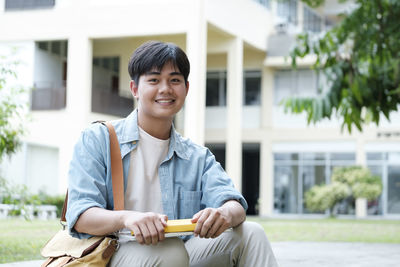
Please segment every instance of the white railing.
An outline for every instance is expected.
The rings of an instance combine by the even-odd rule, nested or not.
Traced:
[[[56,219],[57,217],[57,207],[53,205],[36,205],[38,206],[30,205],[25,205],[22,209],[20,206],[11,204],[0,204],[0,219],[2,219],[11,218],[12,216],[13,211],[20,211],[20,215],[18,215],[18,216],[30,219],[36,218],[38,219],[45,220]]]

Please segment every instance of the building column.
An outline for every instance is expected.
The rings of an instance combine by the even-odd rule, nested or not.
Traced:
[[[206,82],[207,28],[207,24],[204,12],[204,0],[192,0],[191,7],[191,19],[186,38],[186,51],[190,62],[191,68],[189,79],[189,92],[185,102],[184,111],[184,136],[189,138],[199,145],[204,145],[205,125],[205,109],[206,103],[205,99],[206,93]]]
[[[297,3],[297,16],[298,24],[297,24],[301,31],[305,30],[304,29],[304,8],[305,4],[303,2],[299,1]]]
[[[261,144],[260,159],[260,199],[259,216],[269,216],[273,215],[274,197],[274,190],[273,167],[272,144],[270,140],[271,138],[271,134],[266,134]]]
[[[260,206],[259,211],[259,215],[264,216],[269,216],[273,215],[273,201],[274,189],[273,168],[272,145],[271,139],[273,118],[274,94],[274,80],[273,69],[264,67],[262,74],[261,106],[261,122],[262,128],[265,133],[261,142],[260,157],[260,195],[259,200]]]
[[[76,127],[81,128],[86,125],[89,113],[91,112],[92,70],[92,41],[87,36],[81,35],[71,36],[68,40],[67,83],[67,96],[66,111],[71,114],[74,119]]]
[[[72,158],[73,150],[74,146],[77,141],[82,130],[89,125],[89,117],[91,110],[92,70],[92,41],[85,35],[78,34],[71,36],[68,40],[67,80],[66,101],[66,111],[67,115],[64,123],[68,126],[68,130],[69,134],[64,138],[59,147],[59,193],[65,193],[68,183],[68,177],[69,163]]]
[[[356,145],[356,164],[360,166],[366,167],[367,165],[366,161],[365,142],[365,138],[359,133],[355,133],[358,135]]]
[[[228,49],[227,72],[227,129],[226,156],[226,170],[228,174],[233,180],[235,187],[241,192],[242,178],[242,118],[243,96],[243,41],[239,38],[232,39],[232,41]]]

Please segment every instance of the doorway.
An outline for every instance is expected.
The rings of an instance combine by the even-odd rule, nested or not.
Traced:
[[[258,215],[259,213],[258,201],[259,197],[260,166],[260,144],[256,143],[244,143],[242,151],[242,193],[246,200],[249,206],[247,212],[248,215]]]

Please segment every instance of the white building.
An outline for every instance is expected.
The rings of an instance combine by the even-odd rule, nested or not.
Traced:
[[[303,204],[303,195],[313,184],[328,183],[332,167],[357,164],[368,166],[383,178],[384,191],[379,201],[370,204],[369,213],[388,216],[400,214],[400,114],[393,114],[391,122],[383,122],[379,128],[373,126],[365,128],[364,133],[341,133],[339,120],[325,121],[314,126],[307,126],[305,117],[285,114],[278,104],[282,98],[291,95],[316,95],[318,78],[308,67],[312,64],[312,58],[301,61],[302,70],[292,71],[285,57],[294,42],[294,34],[304,30],[318,32],[334,23],[337,15],[344,8],[335,1],[328,1],[325,7],[314,10],[295,0],[282,3],[266,0],[95,0],[0,0],[0,54],[5,54],[12,45],[18,47],[18,56],[20,60],[19,79],[25,86],[35,88],[31,95],[32,120],[28,126],[29,135],[25,136],[23,149],[10,160],[4,160],[1,166],[2,174],[17,183],[25,183],[33,192],[43,189],[50,193],[63,194],[67,187],[67,172],[74,145],[81,131],[93,121],[115,119],[130,113],[134,106],[129,90],[128,60],[135,48],[145,41],[153,39],[175,43],[186,51],[191,62],[190,91],[183,111],[178,114],[174,124],[182,134],[201,144],[208,145],[250,203],[249,213],[271,216],[279,214],[301,214],[308,213]],[[340,213],[354,214],[352,207],[343,203]]]

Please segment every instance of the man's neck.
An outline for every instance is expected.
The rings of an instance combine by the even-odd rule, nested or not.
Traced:
[[[149,118],[144,118],[138,111],[138,125],[146,132],[152,136],[159,139],[165,140],[169,138],[170,138],[170,134],[172,123],[172,118],[171,120],[161,119],[156,119],[154,118],[150,120]]]

